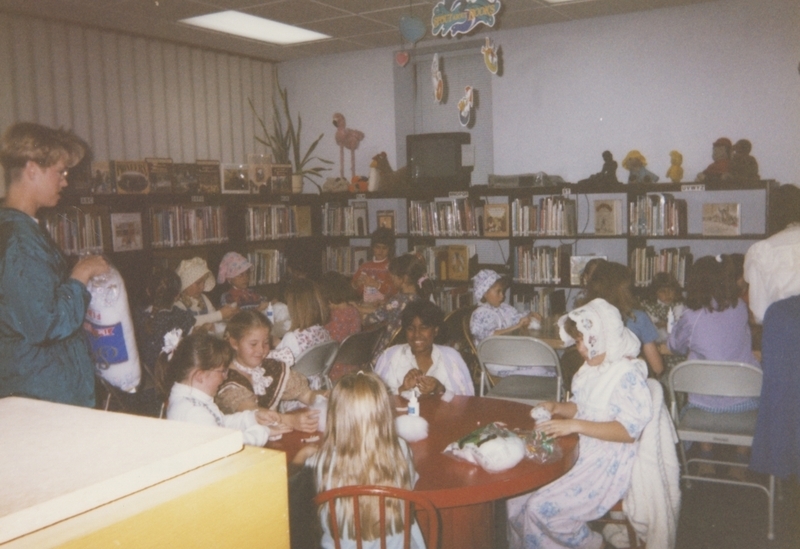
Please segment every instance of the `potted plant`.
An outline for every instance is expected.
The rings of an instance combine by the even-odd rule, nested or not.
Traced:
[[[288,103],[288,92],[286,88],[281,88],[278,82],[277,89],[280,99],[280,107],[273,95],[273,118],[272,132],[269,131],[264,121],[255,111],[252,100],[248,102],[263,131],[263,137],[256,135],[255,139],[270,150],[276,163],[292,164],[293,173],[292,180],[292,191],[301,194],[304,180],[308,180],[321,191],[321,186],[312,179],[322,177],[322,173],[331,169],[323,166],[311,166],[316,162],[331,165],[332,161],[313,156],[313,152],[325,134],[320,134],[303,154],[301,142],[302,118],[297,114],[297,125],[293,122]]]

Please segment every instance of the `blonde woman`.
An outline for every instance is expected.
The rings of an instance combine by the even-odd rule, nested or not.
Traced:
[[[358,485],[378,485],[412,489],[417,479],[413,465],[411,452],[404,441],[398,437],[394,422],[392,404],[386,388],[378,375],[360,373],[344,376],[332,391],[328,409],[325,434],[317,455],[311,460],[315,473],[317,491],[321,492],[335,488]],[[360,514],[363,549],[375,549],[380,547],[377,498],[361,498]],[[403,537],[403,519],[401,505],[397,500],[386,500],[387,548],[402,547]],[[353,506],[348,501],[337,514],[343,549],[356,547]],[[323,533],[321,546],[326,549],[334,547],[327,506],[320,506],[320,516]],[[411,530],[411,548],[423,549],[425,544],[419,527],[414,523]]]

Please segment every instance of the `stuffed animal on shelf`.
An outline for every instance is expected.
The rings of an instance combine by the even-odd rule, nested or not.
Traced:
[[[649,183],[656,183],[660,179],[657,175],[645,168],[647,164],[646,158],[637,150],[631,150],[622,161],[623,168],[629,171],[628,184]]]
[[[759,170],[757,161],[750,153],[752,149],[752,145],[750,141],[746,139],[740,139],[732,146],[733,152],[730,162],[730,174],[733,179],[742,180],[759,180]]]
[[[358,193],[363,193],[368,191],[368,185],[369,179],[363,176],[353,176],[349,184],[348,188],[349,192]]]
[[[601,154],[604,161],[601,172],[593,174],[587,178],[579,181],[578,184],[618,184],[619,182],[616,174],[618,165],[610,151],[606,150]]]
[[[678,183],[682,181],[684,172],[682,165],[683,158],[681,153],[675,150],[669,152],[671,165],[666,174],[666,177],[670,179],[674,183]]]
[[[355,151],[366,135],[358,130],[347,128],[345,117],[340,113],[333,114],[333,123],[337,130],[335,134],[335,140],[340,149],[340,177],[344,178],[344,149],[346,148],[351,151],[351,164],[352,178],[356,177],[355,162]]]
[[[712,156],[713,162],[702,172],[698,174],[697,181],[718,181],[728,178],[730,173],[730,160],[732,144],[729,138],[722,137],[716,140],[712,146]]]
[[[381,152],[373,157],[370,166],[370,171],[368,188],[369,192],[380,191],[394,190],[401,187],[405,184],[406,176],[406,167],[400,168],[396,171],[392,170],[385,152]]]

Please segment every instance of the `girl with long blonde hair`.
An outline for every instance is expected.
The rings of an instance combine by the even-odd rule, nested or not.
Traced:
[[[417,477],[413,464],[410,449],[398,435],[395,427],[392,404],[386,387],[378,376],[360,372],[343,377],[332,391],[328,409],[325,435],[314,461],[316,484],[318,492],[346,486],[361,485],[378,485],[412,489]],[[361,497],[360,502],[361,533],[365,548],[380,546],[378,497]],[[398,500],[386,499],[387,547],[401,546],[403,539],[403,526],[402,505]],[[356,547],[353,505],[349,497],[337,500],[337,516],[343,547]],[[326,506],[320,506],[320,516],[323,532],[322,547],[333,547],[330,522]],[[420,528],[414,523],[411,531],[412,547],[425,548]]]

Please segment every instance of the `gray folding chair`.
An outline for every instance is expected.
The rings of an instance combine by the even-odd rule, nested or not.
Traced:
[[[318,377],[322,379],[326,388],[331,388],[331,383],[328,374],[334,362],[337,352],[339,344],[335,340],[317,345],[306,350],[298,356],[293,367],[291,368],[309,378]]]
[[[755,481],[745,481],[689,474],[689,463],[707,463],[747,468],[747,464],[699,458],[687,459],[682,442],[687,441],[740,446],[752,446],[758,410],[736,413],[712,413],[690,407],[681,414],[676,403],[676,393],[688,393],[732,397],[760,397],[763,374],[759,368],[743,363],[700,360],[690,360],[681,363],[672,369],[669,375],[668,385],[671,401],[670,412],[680,440],[679,449],[683,470],[682,479],[754,487],[764,491],[768,499],[768,539],[774,539],[774,510],[775,478],[770,474],[767,487]]]
[[[545,401],[562,401],[562,375],[558,356],[551,346],[538,339],[525,336],[490,336],[480,343],[477,351],[481,369],[480,396],[484,396],[521,402],[532,405]],[[532,367],[536,366],[552,368],[555,375],[551,377],[520,375],[512,375],[505,377],[491,376],[486,368],[488,364],[501,366]]]
[[[369,364],[372,359],[374,351],[379,339],[386,329],[386,323],[381,323],[377,325],[361,332],[352,334],[344,339],[338,349],[334,362],[360,367]]]

